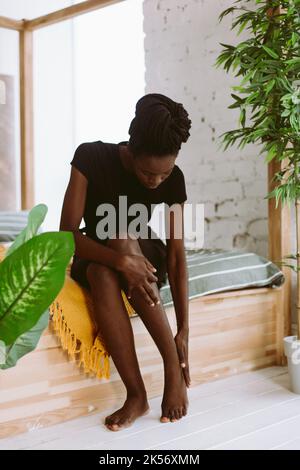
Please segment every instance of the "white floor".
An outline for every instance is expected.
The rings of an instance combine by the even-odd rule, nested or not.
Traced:
[[[116,432],[109,431],[102,423],[106,415],[111,413],[114,409],[98,414],[78,419],[49,428],[36,429],[27,433],[12,438],[0,440],[0,449],[102,449],[106,450],[119,449],[190,449],[252,449],[276,449],[280,450],[295,449],[300,450],[300,396],[289,391],[287,369],[282,367],[272,367],[247,373],[195,387],[189,390],[189,414],[175,423],[159,423],[161,398],[150,399],[151,412],[138,420],[129,428]]]

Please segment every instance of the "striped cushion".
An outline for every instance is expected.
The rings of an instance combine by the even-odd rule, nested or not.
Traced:
[[[27,220],[29,211],[24,209],[23,211],[0,211],[0,242],[7,242],[14,241],[18,234],[25,228],[27,224]]]
[[[279,286],[284,283],[285,279],[283,273],[275,264],[263,257],[255,253],[249,252],[225,250],[212,250],[186,250],[186,257],[188,269],[189,300],[198,297],[218,292],[240,289],[250,287],[262,287],[267,286],[274,287]],[[173,304],[170,287],[168,281],[160,290],[161,298],[164,306]]]

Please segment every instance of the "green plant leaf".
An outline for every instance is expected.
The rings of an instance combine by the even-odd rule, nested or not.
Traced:
[[[5,257],[9,256],[12,253],[20,246],[28,240],[37,234],[37,232],[44,220],[48,210],[47,206],[44,204],[39,204],[32,208],[28,215],[27,225],[18,235],[12,244],[6,252]]]
[[[241,24],[239,29],[237,33],[237,35],[240,35],[241,33],[247,25],[248,23],[248,19],[247,19],[245,20],[241,23]]]
[[[246,110],[243,108],[242,108],[240,113],[239,122],[242,126],[243,127],[245,126],[246,114]]]
[[[268,47],[264,45],[262,45],[262,48],[272,57],[276,59],[280,58],[279,57],[279,55],[274,51]]]
[[[266,92],[268,95],[273,88],[276,82],[276,81],[277,80],[273,79],[270,81],[269,82],[266,88]]]
[[[283,259],[292,259],[296,260],[297,258],[297,256],[293,254],[288,255],[284,256],[283,255]]]
[[[34,326],[40,317],[56,297],[63,286],[67,267],[75,248],[73,232],[46,232],[30,239],[13,252],[10,256],[6,257],[0,265],[0,339],[7,344],[11,344],[22,334]]]
[[[219,20],[219,22],[221,22],[225,16],[233,12],[236,8],[237,7],[229,7],[229,8],[225,10],[220,14],[218,18]]]
[[[274,159],[277,153],[277,143],[274,143],[270,148],[265,159],[265,163],[269,163],[272,159]]]
[[[236,101],[240,103],[244,103],[244,99],[240,98],[239,96],[232,93],[231,95]]]
[[[36,325],[35,325],[28,331],[24,333],[16,339],[14,343],[6,347],[5,354],[5,362],[0,364],[0,369],[5,369],[10,368],[15,366],[18,360],[22,357],[35,349],[43,332],[48,325],[49,319],[49,310],[46,310],[39,319]]]

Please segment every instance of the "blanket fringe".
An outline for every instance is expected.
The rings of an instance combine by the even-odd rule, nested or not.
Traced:
[[[62,348],[67,352],[70,358],[78,361],[78,366],[83,366],[85,374],[86,373],[94,375],[99,379],[104,378],[108,379],[110,376],[110,364],[109,355],[98,335],[95,339],[92,347],[88,347],[81,342],[76,336],[74,332],[69,327],[65,319],[63,310],[59,301],[56,300],[49,306],[51,323],[55,332],[60,338]],[[135,316],[136,312],[128,300],[125,293],[122,289],[121,292],[124,304],[129,316]]]

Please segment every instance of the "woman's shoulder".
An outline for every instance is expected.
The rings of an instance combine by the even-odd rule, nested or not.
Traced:
[[[112,146],[113,144],[99,140],[95,141],[89,141],[83,142],[77,146],[70,164],[75,167],[84,174],[89,181],[93,181],[105,167],[109,164],[108,162],[113,159],[110,158],[113,153]]]
[[[184,174],[181,168],[176,164],[175,164],[170,176],[173,178],[170,178],[174,181],[180,181],[185,180]]]
[[[75,157],[79,156],[79,158],[83,159],[87,162],[99,164],[104,163],[108,160],[111,160],[113,155],[115,154],[115,148],[117,144],[112,143],[101,140],[94,141],[87,141],[79,144],[75,151],[74,156]]]
[[[78,146],[76,149],[77,152],[77,150],[85,152],[86,151],[87,152],[98,151],[110,146],[114,144],[112,144],[108,142],[105,142],[101,140],[97,140],[95,141],[87,141],[80,144]]]
[[[173,170],[170,175],[168,184],[165,189],[166,193],[166,202],[170,205],[176,202],[181,203],[186,201],[187,199],[186,187],[184,174],[180,167],[175,163]]]

